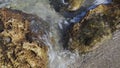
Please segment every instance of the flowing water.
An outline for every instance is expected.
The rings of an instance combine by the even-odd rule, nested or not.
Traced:
[[[49,2],[50,4],[49,0],[0,0],[0,8],[2,7],[6,7],[21,10],[27,13],[35,14],[36,15],[40,17],[47,22],[51,23],[50,24],[50,32],[43,36],[42,39],[46,40],[44,41],[49,47],[48,56],[49,54],[49,68],[80,68],[85,61],[91,57],[89,53],[87,56],[87,59],[85,55],[80,55],[76,52],[77,53],[72,53],[68,50],[64,50],[62,45],[63,45],[62,41],[60,41],[62,34],[59,29],[61,29],[61,30],[68,26],[69,24],[63,16],[56,12],[55,11],[50,5]],[[77,22],[81,20],[87,12],[87,11],[96,7],[96,5],[103,4],[107,4],[111,2],[111,0],[86,0],[84,4],[82,5],[86,7],[86,10],[79,13],[69,21],[72,22]],[[55,40],[54,44],[52,43],[50,39],[51,37]],[[61,0],[63,1],[65,0]],[[63,26],[64,24],[64,28]]]

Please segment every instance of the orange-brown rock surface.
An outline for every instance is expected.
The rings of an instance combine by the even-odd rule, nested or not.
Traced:
[[[47,51],[48,51],[47,47],[43,41],[43,40],[39,38],[42,37],[46,32],[49,27],[48,26],[43,20],[34,15],[24,13],[24,12],[16,10],[9,9],[5,8],[1,8],[0,11],[0,68],[47,68],[48,62],[48,58]],[[44,27],[45,26],[47,27]]]

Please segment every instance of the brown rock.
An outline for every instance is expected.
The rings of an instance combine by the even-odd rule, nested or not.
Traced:
[[[79,9],[80,9],[80,8],[82,4],[82,2],[83,4],[85,0],[68,0],[68,4],[69,4],[67,8],[68,11],[75,11]]]
[[[120,29],[120,5],[116,4],[112,4],[110,5],[100,5],[94,9],[89,11],[88,13],[82,21],[78,23],[73,25],[74,26],[70,29],[69,34],[70,32],[69,36],[69,40],[68,45],[70,50],[76,51],[80,51],[78,52],[83,53],[94,50],[95,49],[101,44],[106,41],[106,40],[111,38],[112,34],[112,32],[114,32],[116,30]]]
[[[28,14],[25,13],[21,11],[15,10],[5,8],[1,8],[3,9],[0,9],[0,68],[47,68],[48,63],[47,48],[47,47],[43,41],[43,40],[39,38],[42,37],[46,32],[49,28],[48,24],[41,19],[34,15]]]

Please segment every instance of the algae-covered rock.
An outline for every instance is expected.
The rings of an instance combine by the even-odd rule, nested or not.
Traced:
[[[81,22],[74,24],[72,28],[70,29],[69,34],[69,40],[68,45],[69,49],[75,51],[80,51],[78,52],[83,53],[94,50],[95,49],[101,44],[105,41],[111,38],[112,34],[112,32],[114,32],[116,30],[120,29],[120,5],[118,4],[112,4],[108,5],[100,5],[98,6],[94,9],[89,11],[85,17]]]
[[[9,9],[5,8],[1,8],[0,11],[0,68],[47,68],[48,62],[48,57],[47,53],[48,49],[46,48],[48,48],[45,44],[41,38],[44,34],[45,35],[49,28],[49,27],[46,22],[34,15],[24,13],[24,12],[16,10]]]

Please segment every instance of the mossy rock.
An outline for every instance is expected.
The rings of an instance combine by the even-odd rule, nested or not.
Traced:
[[[100,5],[98,6],[94,9],[89,11],[82,21],[73,25],[73,27],[69,30],[68,35],[69,33],[69,37],[68,48],[73,51],[79,51],[79,53],[85,53],[91,51],[95,49],[104,42],[111,38],[112,37],[112,33],[115,31],[120,29],[120,5],[116,4],[111,4],[109,5]]]

